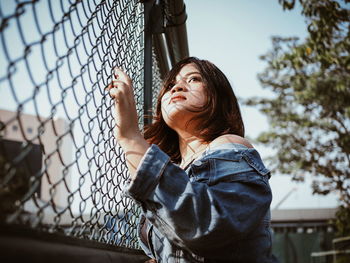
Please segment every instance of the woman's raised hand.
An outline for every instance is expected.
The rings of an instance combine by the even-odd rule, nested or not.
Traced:
[[[133,139],[136,137],[142,136],[139,129],[138,125],[138,121],[133,89],[131,80],[129,76],[123,71],[119,68],[115,68],[114,71],[112,83],[108,87],[109,92],[110,96],[114,99],[115,103],[115,112],[114,116],[116,124],[115,131],[115,138],[119,143],[124,140],[128,140]]]
[[[131,80],[127,74],[119,68],[115,68],[112,82],[108,87],[109,94],[114,100],[115,108],[115,112],[114,116],[116,125],[115,126],[115,137],[118,143],[122,148],[125,154],[128,168],[132,178],[135,174],[142,157],[147,150],[149,145],[143,137],[138,126],[138,121],[133,89]]]

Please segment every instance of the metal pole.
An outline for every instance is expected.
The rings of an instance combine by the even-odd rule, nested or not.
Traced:
[[[152,7],[154,3],[154,0],[145,0],[144,3],[144,125],[152,124],[152,117],[151,119],[152,111],[152,54],[152,32],[151,17],[151,13]]]

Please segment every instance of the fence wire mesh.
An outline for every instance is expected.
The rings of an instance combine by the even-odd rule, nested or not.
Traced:
[[[111,80],[112,70],[115,66],[120,66],[132,77],[140,125],[143,120],[143,50],[144,12],[142,3],[136,0],[76,1],[55,0],[18,1],[0,1],[0,47],[1,51],[0,64],[0,201],[0,220],[3,224],[24,225],[46,232],[58,232],[77,237],[130,248],[139,248],[135,232],[139,209],[132,200],[122,195],[122,186],[128,177],[124,156],[113,136],[114,121],[112,115],[113,103],[105,89]],[[154,69],[153,85],[158,88],[161,82],[157,63],[154,55]]]

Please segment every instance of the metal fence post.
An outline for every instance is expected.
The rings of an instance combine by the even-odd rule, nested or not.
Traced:
[[[154,2],[154,0],[145,0],[144,3],[144,125],[148,125],[152,123],[152,118],[150,117],[152,113],[152,63],[153,65],[152,58],[152,32],[151,13]]]

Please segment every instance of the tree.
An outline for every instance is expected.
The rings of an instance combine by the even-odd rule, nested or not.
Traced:
[[[264,71],[258,77],[263,87],[273,90],[274,96],[270,98],[251,98],[246,101],[247,104],[257,106],[267,116],[271,125],[269,130],[260,134],[257,140],[276,149],[277,153],[273,160],[274,168],[281,173],[292,175],[294,180],[302,180],[306,174],[312,174],[314,179],[313,186],[314,193],[325,194],[335,191],[339,192],[341,207],[348,212],[350,208],[350,55],[350,0],[339,1],[331,0],[299,0],[308,30],[308,37],[302,42],[294,37],[287,38],[273,37],[272,42],[272,50],[260,57],[267,65]],[[295,0],[278,0],[284,9],[290,10],[295,7]]]

